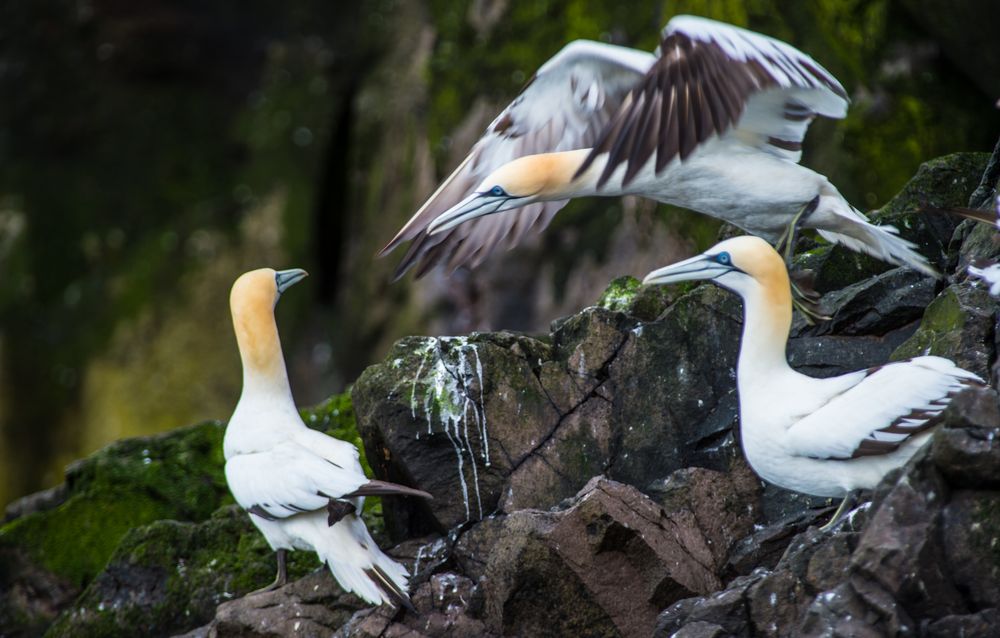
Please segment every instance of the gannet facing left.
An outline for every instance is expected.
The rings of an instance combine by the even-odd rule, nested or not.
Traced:
[[[985,385],[981,378],[938,356],[923,356],[830,378],[813,378],[797,372],[787,364],[786,349],[792,314],[790,285],[785,263],[775,250],[760,238],[743,236],[724,241],[700,255],[647,274],[643,284],[664,284],[690,280],[709,280],[742,296],[744,308],[744,323],[737,368],[741,442],[747,461],[760,477],[781,487],[822,497],[844,497],[860,489],[872,489],[890,471],[906,462],[929,436],[952,398],[965,388]],[[833,524],[842,512],[842,506],[829,525]]]
[[[528,233],[543,229],[568,200],[575,197],[636,195],[687,208],[730,222],[748,232],[784,244],[789,255],[797,226],[812,228],[832,242],[933,275],[938,273],[893,227],[872,225],[824,176],[799,164],[804,136],[813,118],[844,118],[848,104],[847,93],[835,77],[809,56],[780,40],[712,20],[676,15],[664,28],[656,54],[584,40],[569,43],[541,67],[519,96],[495,119],[467,157],[386,246],[381,255],[412,239],[396,275],[417,264],[418,276],[438,262],[453,269],[464,264],[477,265],[498,245],[514,246]]]
[[[296,550],[315,551],[342,588],[373,604],[390,603],[412,608],[407,592],[408,570],[383,553],[374,542],[360,516],[365,496],[397,494],[430,498],[428,493],[391,483],[369,480],[362,471],[357,447],[306,427],[293,401],[273,311],[281,293],[307,275],[302,269],[277,271],[267,268],[244,273],[233,285],[230,297],[232,317],[243,366],[243,391],[224,436],[225,475],[232,494],[277,553],[278,571],[276,580],[266,591],[286,584],[286,552]]]

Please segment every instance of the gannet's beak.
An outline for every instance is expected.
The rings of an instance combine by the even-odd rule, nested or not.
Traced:
[[[683,261],[656,270],[646,275],[642,283],[646,285],[655,284],[667,284],[685,281],[713,279],[735,269],[732,265],[719,263],[713,255],[701,254]]]
[[[281,294],[288,288],[305,278],[308,274],[305,270],[296,268],[297,269],[289,269],[275,272],[275,280],[278,293]]]
[[[449,230],[467,221],[500,211],[502,205],[510,199],[508,195],[497,196],[486,193],[474,192],[468,197],[434,219],[429,225],[427,230],[428,234],[432,235]]]

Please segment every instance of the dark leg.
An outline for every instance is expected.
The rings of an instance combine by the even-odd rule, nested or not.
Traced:
[[[816,209],[819,203],[819,196],[816,196],[801,208],[792,219],[774,247],[783,257],[787,268],[791,271],[792,261],[800,227]],[[828,316],[822,314],[817,306],[818,296],[815,292],[803,290],[792,277],[791,284],[793,306],[800,311],[809,325],[814,325],[817,321],[828,320]]]
[[[778,252],[783,254],[786,264],[790,266],[798,236],[798,232],[801,225],[816,209],[819,203],[819,197],[818,195],[801,207],[792,219],[780,237],[775,247]]]
[[[279,549],[276,551],[277,563],[277,573],[275,581],[266,587],[254,591],[247,595],[253,595],[273,591],[287,584],[287,567],[286,563],[287,549]]]
[[[824,533],[834,528],[846,514],[856,504],[858,495],[858,490],[853,490],[846,495],[831,519],[828,523],[819,528],[819,531]]]

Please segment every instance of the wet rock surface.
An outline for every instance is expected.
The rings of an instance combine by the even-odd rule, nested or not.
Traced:
[[[1000,405],[993,391],[967,392],[956,399],[931,440],[906,467],[893,473],[835,531],[819,533],[836,504],[762,484],[740,453],[734,368],[743,313],[735,296],[711,286],[648,288],[623,277],[594,306],[554,322],[549,334],[481,333],[463,337],[405,338],[358,379],[351,391],[304,415],[311,427],[354,437],[352,410],[374,475],[430,491],[435,500],[383,499],[384,529],[375,529],[379,544],[411,570],[411,594],[420,616],[369,606],[339,590],[329,573],[305,552],[292,553],[292,582],[273,592],[245,596],[273,579],[274,557],[243,513],[231,505],[222,479],[221,424],[209,423],[158,438],[126,440],[73,466],[63,487],[14,504],[0,530],[0,633],[5,635],[371,636],[579,636],[992,635],[1000,606]],[[987,377],[996,362],[998,302],[955,270],[940,283],[902,268],[867,265],[822,246],[798,258],[817,269],[831,321],[811,326],[796,318],[787,354],[794,367],[813,376],[829,376],[925,353],[941,354]],[[960,264],[963,249],[979,255],[986,245],[979,230],[909,215],[906,202],[949,186],[936,203],[965,203],[984,158],[961,156],[934,161],[885,211],[916,240],[943,250],[940,264]]]

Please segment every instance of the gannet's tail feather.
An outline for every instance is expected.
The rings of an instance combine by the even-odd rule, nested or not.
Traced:
[[[849,206],[838,194],[839,202],[834,202],[833,210],[839,219],[836,230],[817,228],[820,235],[829,241],[843,245],[852,250],[865,253],[884,261],[907,266],[932,277],[940,278],[941,274],[924,256],[917,252],[915,244],[899,236],[896,228],[890,225],[877,225],[870,223],[862,213]]]
[[[407,591],[409,575],[406,568],[382,552],[370,535],[362,520],[354,515],[348,515],[333,526],[328,526],[325,511],[294,517],[296,527],[295,534],[309,543],[326,564],[342,589],[353,593],[372,604],[400,605],[408,609],[413,610]]]

